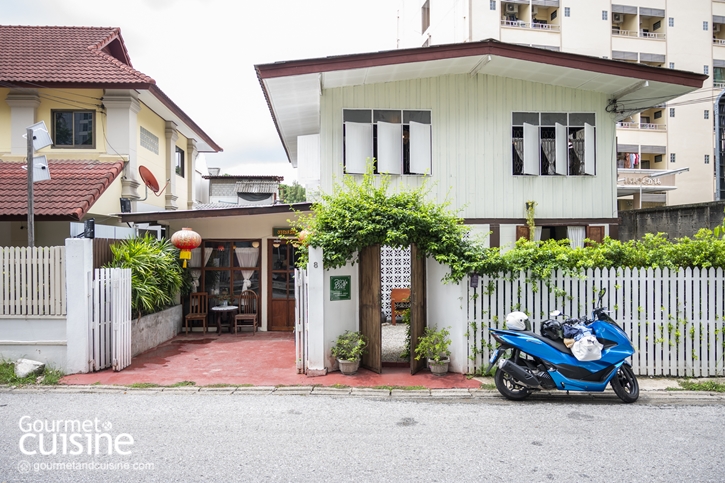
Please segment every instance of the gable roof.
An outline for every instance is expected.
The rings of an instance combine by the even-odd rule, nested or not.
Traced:
[[[109,163],[105,162],[81,160],[48,160],[48,168],[52,179],[34,183],[34,212],[36,220],[68,220],[79,221],[90,211],[93,205],[121,172],[125,163],[121,161]],[[28,198],[27,171],[23,168],[24,164],[17,162],[0,162],[0,184],[2,188],[2,196],[0,196],[0,220],[5,221],[26,219]]]
[[[151,109],[166,120],[174,121],[183,135],[198,140],[197,148],[201,152],[221,152],[221,148],[157,86],[154,79],[133,68],[119,28],[103,27],[23,26],[0,26],[0,87],[21,88],[78,88],[133,89],[139,91],[139,99]]]
[[[489,39],[483,41],[308,59],[255,65],[255,69],[274,121],[290,162],[297,164],[297,136],[318,133],[320,124],[320,97],[323,90],[330,88],[391,82],[456,74],[485,74],[565,87],[605,93],[627,112],[637,112],[667,101],[701,87],[706,75],[649,66],[511,44]]]

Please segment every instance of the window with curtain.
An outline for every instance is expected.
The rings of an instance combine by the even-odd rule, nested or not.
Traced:
[[[373,162],[373,172],[377,174],[407,175],[421,175],[430,174],[432,157],[431,118],[431,111],[423,110],[374,109],[344,109],[343,114],[343,161],[346,174],[363,174],[369,162]]]
[[[192,249],[191,272],[192,282],[198,272],[201,285],[200,291],[208,292],[213,306],[227,298],[231,304],[244,290],[252,290],[261,296],[260,284],[261,276],[261,240],[205,240],[203,244],[203,250],[196,259]],[[197,263],[202,266],[197,268]]]

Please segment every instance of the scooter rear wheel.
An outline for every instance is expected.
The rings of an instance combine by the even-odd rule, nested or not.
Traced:
[[[638,382],[630,366],[626,365],[622,365],[618,370],[617,374],[612,378],[611,383],[612,388],[619,398],[626,403],[633,403],[638,399],[639,393],[639,387]]]
[[[499,369],[495,372],[494,381],[499,392],[507,399],[516,401],[525,399],[531,394],[531,390],[522,384],[512,376]]]

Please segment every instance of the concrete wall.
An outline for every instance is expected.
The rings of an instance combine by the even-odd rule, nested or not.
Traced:
[[[467,368],[467,358],[468,350],[466,334],[467,330],[467,290],[465,284],[455,283],[444,284],[441,280],[450,272],[450,268],[437,262],[433,258],[428,258],[426,267],[427,273],[427,326],[437,330],[443,328],[449,328],[451,343],[450,349],[451,353],[449,368],[449,372],[464,373]]]
[[[183,321],[183,310],[182,305],[176,305],[165,310],[136,319],[132,319],[131,338],[132,357],[157,346],[169,340],[175,336],[180,332]]]
[[[11,360],[16,360],[20,358],[26,358],[43,362],[50,367],[67,372],[67,352],[66,317],[34,316],[10,316],[0,318],[0,359]]]
[[[725,201],[714,202],[626,211],[620,212],[619,240],[624,241],[641,238],[647,233],[655,233],[662,232],[667,233],[670,239],[685,237],[691,237],[701,228],[714,228],[722,223],[724,215]]]

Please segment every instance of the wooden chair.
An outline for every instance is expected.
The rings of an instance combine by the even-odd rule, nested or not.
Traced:
[[[396,304],[401,303],[409,303],[410,299],[410,288],[395,288],[391,290],[391,294],[390,298],[391,304],[391,312],[392,316],[391,319],[392,325],[396,325],[396,317],[399,313],[402,317],[402,311],[398,309]]]
[[[208,293],[204,292],[190,294],[190,309],[185,318],[185,335],[188,335],[190,321],[201,320],[203,325],[203,333],[207,332],[208,301]]]
[[[234,333],[237,334],[237,329],[244,325],[249,325],[246,323],[251,322],[253,335],[256,331],[259,321],[258,298],[256,293],[251,290],[245,290],[240,294],[238,304],[238,313],[234,319]]]

